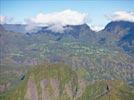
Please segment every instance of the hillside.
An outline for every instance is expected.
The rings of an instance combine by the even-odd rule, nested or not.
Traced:
[[[87,24],[77,25],[70,25],[64,26],[65,29],[63,33],[53,31],[46,27],[39,27],[39,30],[32,32],[26,32],[22,29],[24,29],[25,25],[15,25],[9,24],[7,28],[4,26],[0,25],[0,31],[1,53],[0,57],[1,61],[0,72],[0,99],[5,100],[55,100],[88,100],[89,98],[92,100],[108,100],[110,97],[110,100],[131,100],[134,96],[134,73],[133,42],[133,23],[121,21],[122,22],[111,22],[106,26],[104,30],[97,32],[91,30]],[[19,30],[15,29],[19,26]]]
[[[126,84],[120,80],[104,80],[96,81],[92,82],[88,81],[83,77],[87,76],[83,74],[85,74],[82,70],[78,71],[79,69],[74,71],[68,66],[61,63],[59,64],[51,64],[47,63],[43,65],[38,65],[34,67],[26,74],[24,79],[19,81],[21,81],[21,82],[18,86],[12,89],[6,93],[1,94],[0,97],[3,100],[19,100],[17,99],[24,100],[90,100],[88,99],[95,100],[120,100],[133,100],[134,95],[134,91],[133,87],[130,87]]]

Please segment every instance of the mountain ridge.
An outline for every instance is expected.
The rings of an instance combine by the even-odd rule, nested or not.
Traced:
[[[97,32],[92,31],[89,26],[85,24],[86,25],[70,26],[65,26],[64,33],[53,32],[53,31],[47,29],[47,27],[41,28],[32,33],[22,33],[4,29],[3,29],[1,25],[0,35],[1,47],[1,52],[0,59],[1,57],[0,76],[0,99],[9,100],[9,97],[11,100],[26,99],[33,100],[33,97],[40,100],[44,100],[44,95],[53,100],[57,99],[58,100],[76,100],[83,100],[83,98],[89,99],[96,99],[107,100],[109,96],[113,99],[125,100],[126,98],[132,100],[133,95],[134,77],[134,71],[133,46],[133,26],[128,30],[120,28],[122,36],[115,37],[115,34],[113,34],[104,30]],[[123,51],[124,46],[125,46],[125,50]],[[115,27],[114,25],[109,27]],[[115,94],[115,92],[118,93],[120,94]],[[112,30],[113,32],[116,30]],[[34,94],[34,96],[30,95]],[[127,52],[124,51],[127,50]]]

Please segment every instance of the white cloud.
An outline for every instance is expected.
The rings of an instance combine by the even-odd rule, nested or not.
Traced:
[[[121,20],[134,22],[134,12],[132,11],[116,11],[118,12],[114,12],[114,13],[110,15],[106,15],[106,18],[109,20],[116,21]]]
[[[61,12],[57,12],[45,14],[41,13],[36,16],[29,19],[32,23],[35,23],[48,26],[49,25],[57,24],[61,24],[62,26],[69,25],[76,25],[85,23],[86,18],[86,14],[85,13],[81,13],[76,11],[70,10],[65,10]]]
[[[90,25],[90,26],[92,30],[97,32],[105,28],[104,27],[103,25],[99,25],[94,24]]]
[[[5,16],[0,16],[0,24],[11,23],[13,20],[13,18]]]
[[[6,17],[4,16],[0,16],[0,24],[1,24],[5,23],[6,19]]]
[[[52,31],[54,32],[56,32],[63,33],[64,31],[64,30],[63,26],[56,24],[51,26],[47,29]]]
[[[28,19],[27,21],[28,25],[32,25],[33,24],[39,26],[51,26],[50,29],[57,31],[63,31],[63,26],[70,25],[77,25],[84,24],[86,22],[87,18],[87,14],[78,12],[77,11],[69,10],[65,10],[61,12],[45,13],[40,13],[37,15],[33,17]]]

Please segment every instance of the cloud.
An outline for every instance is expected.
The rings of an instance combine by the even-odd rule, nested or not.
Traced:
[[[0,16],[0,24],[2,24],[6,22],[6,17],[4,16]]]
[[[46,25],[46,26],[55,24],[59,24],[63,26],[68,25],[77,25],[85,23],[86,18],[86,14],[85,13],[81,13],[76,11],[70,10],[65,10],[61,12],[47,13],[49,14],[41,13],[40,13],[36,16],[29,19],[29,21],[33,22],[31,23],[36,23],[42,25]]]
[[[116,21],[121,20],[134,22],[134,12],[132,11],[116,11],[118,12],[114,12],[114,13],[110,15],[106,15],[105,17],[109,20]]]
[[[27,21],[28,25],[32,25],[33,23],[33,25],[42,26],[51,26],[50,29],[56,31],[60,31],[61,33],[64,29],[63,30],[63,26],[70,25],[77,25],[84,24],[86,22],[87,18],[87,14],[83,13],[81,13],[77,11],[69,10],[70,9],[62,11],[61,12],[45,13],[40,13],[37,15],[31,18],[27,19]]]
[[[97,25],[99,24],[95,25],[97,24],[94,24],[90,25],[90,26],[92,30],[97,32],[105,28],[104,27],[103,25]]]
[[[63,33],[64,31],[64,30],[63,26],[56,24],[51,26],[47,29],[52,31],[54,32],[56,32]]]
[[[11,23],[13,20],[13,18],[5,16],[0,16],[0,24],[2,24]]]

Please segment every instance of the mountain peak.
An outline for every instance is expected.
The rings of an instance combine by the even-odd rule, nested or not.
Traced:
[[[4,31],[5,30],[3,26],[0,24],[0,31]]]
[[[109,23],[105,26],[104,30],[109,32],[112,33],[116,33],[114,34],[118,33],[118,30],[123,29],[133,28],[132,27],[134,28],[134,22],[126,21],[113,21]]]

